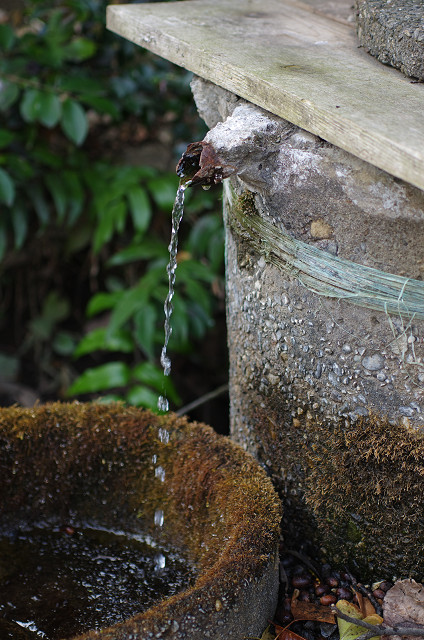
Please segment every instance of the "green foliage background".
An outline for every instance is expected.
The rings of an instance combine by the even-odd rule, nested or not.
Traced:
[[[119,398],[136,405],[156,407],[158,394],[165,392],[176,405],[180,400],[174,384],[158,368],[158,357],[163,339],[163,304],[167,289],[166,267],[171,211],[177,185],[176,174],[148,166],[130,165],[121,160],[123,148],[168,137],[177,157],[188,142],[202,137],[204,132],[193,110],[188,74],[105,30],[105,0],[29,1],[23,10],[7,13],[0,27],[0,291],[0,366],[3,380],[21,380],[33,387],[43,400],[53,397],[90,397]],[[214,323],[214,316],[222,300],[223,232],[216,195],[200,191],[190,193],[181,239],[170,351],[190,355]]]

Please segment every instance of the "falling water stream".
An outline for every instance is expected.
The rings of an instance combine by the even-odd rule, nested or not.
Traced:
[[[169,288],[167,296],[164,305],[165,321],[164,325],[165,337],[160,360],[165,376],[169,376],[171,372],[171,361],[167,351],[169,340],[172,333],[171,320],[173,309],[172,301],[174,296],[175,283],[177,264],[178,238],[179,227],[184,213],[184,206],[185,192],[192,182],[190,180],[185,182],[181,182],[178,188],[172,212],[172,226],[170,243],[168,247],[169,253],[169,262],[167,268]],[[160,395],[158,402],[158,408],[162,411],[169,411],[169,403],[167,397]]]
[[[167,269],[169,288],[167,296],[165,300],[164,307],[165,318],[164,327],[165,338],[160,360],[165,376],[169,376],[171,372],[171,360],[167,352],[169,340],[172,333],[171,318],[173,310],[173,305],[172,301],[174,295],[177,264],[178,238],[179,227],[183,216],[184,210],[185,191],[190,185],[192,181],[182,181],[178,187],[174,204],[172,211],[172,220],[171,239],[168,247],[169,253],[169,261]],[[165,469],[158,462],[158,457],[154,453],[152,461],[155,466],[155,475],[161,482],[165,482]],[[156,509],[154,517],[154,523],[157,528],[163,527],[164,523],[164,513],[162,509]],[[161,395],[158,400],[158,410],[166,412],[169,410],[169,402],[166,395]],[[161,427],[158,432],[159,439],[161,443],[166,444],[169,442],[169,432],[165,427]],[[156,567],[161,568],[165,567],[166,561],[166,557],[160,552],[155,558]]]

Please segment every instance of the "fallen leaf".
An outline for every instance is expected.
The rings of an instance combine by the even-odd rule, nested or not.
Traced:
[[[375,614],[376,612],[375,608],[367,597],[363,596],[359,591],[356,591],[356,597],[358,601],[359,608],[363,616],[364,617]]]
[[[297,620],[304,620],[317,621],[326,623],[335,624],[336,620],[329,607],[309,602],[300,601],[298,600],[299,590],[295,588],[291,602],[291,610],[293,617]]]
[[[381,625],[383,622],[383,618],[377,614],[375,613],[364,618],[363,621],[375,626]]]
[[[424,585],[412,579],[398,580],[391,589],[387,592],[383,602],[383,609],[384,625],[391,627],[413,627],[418,628],[422,627],[424,632]],[[404,636],[403,640],[412,640],[411,636]],[[399,640],[399,636],[390,636],[395,640]]]
[[[277,634],[277,635],[274,640],[304,640],[306,639],[290,630],[288,627],[283,628],[278,625],[275,625],[275,630]]]
[[[260,640],[275,640],[275,634],[271,632],[271,625],[268,625],[268,626],[263,633],[260,638]]]
[[[339,610],[346,615],[352,618],[364,621],[374,625],[378,625],[382,623],[383,619],[375,613],[364,618],[364,617],[359,608],[355,605],[345,600],[339,600],[336,605]],[[340,618],[337,618],[337,622],[339,630],[340,640],[354,640],[362,634],[366,633],[366,629],[358,625],[344,620]],[[376,637],[370,640],[378,640],[378,638]]]
[[[336,607],[344,614],[352,618],[361,619],[363,618],[363,614],[361,612],[359,607],[352,603],[346,600],[342,599],[337,602]]]

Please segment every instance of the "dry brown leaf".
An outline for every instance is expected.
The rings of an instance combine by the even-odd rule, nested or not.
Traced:
[[[386,593],[383,604],[383,611],[384,625],[392,627],[423,627],[424,631],[424,585],[416,582],[412,579],[398,580],[393,587]],[[390,639],[399,640],[399,636],[392,636]],[[413,639],[409,636],[402,640]]]
[[[356,591],[356,597],[358,602],[359,608],[364,618],[368,616],[376,614],[375,608],[367,597],[362,595],[359,591]]]
[[[300,601],[298,600],[299,590],[295,588],[291,602],[291,610],[293,617],[297,620],[306,620],[322,622],[335,624],[336,620],[329,607],[308,602]]]
[[[275,625],[275,631],[277,634],[275,640],[304,640],[306,639],[292,631],[287,627],[284,628],[279,626],[280,625]]]

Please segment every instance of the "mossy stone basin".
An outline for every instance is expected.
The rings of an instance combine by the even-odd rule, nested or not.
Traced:
[[[278,544],[280,515],[280,503],[268,478],[252,457],[228,439],[218,435],[209,427],[173,415],[157,416],[147,411],[115,405],[75,404],[56,403],[31,409],[5,408],[0,410],[0,502],[1,526],[3,530],[44,520],[91,522],[113,529],[158,534],[153,518],[158,508],[164,511],[164,522],[159,535],[183,549],[199,573],[193,586],[114,626],[78,636],[79,640],[146,640],[150,638],[236,640],[261,634],[274,612],[278,587]],[[166,478],[154,476],[155,465],[161,465]],[[159,436],[159,429],[169,432],[169,439]]]

